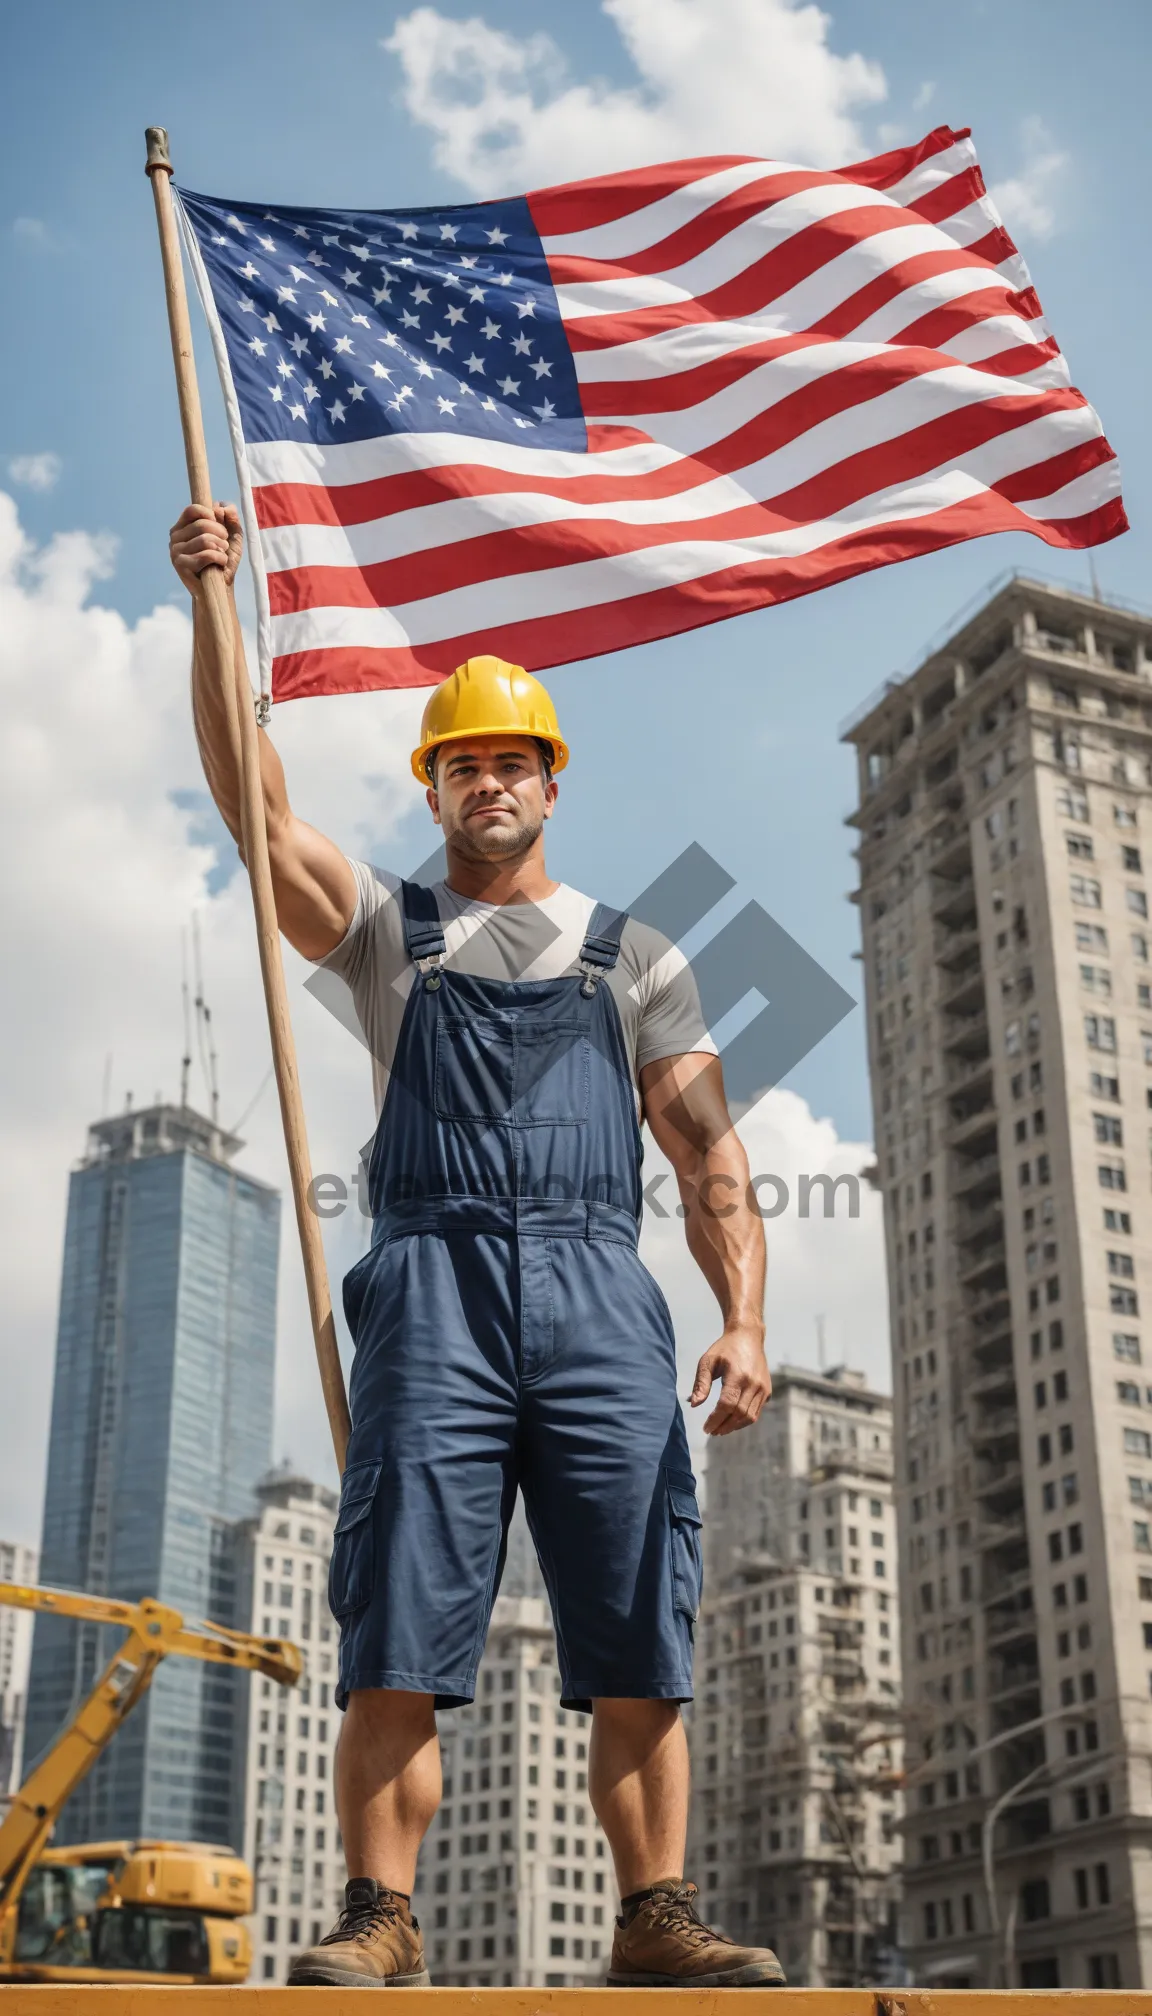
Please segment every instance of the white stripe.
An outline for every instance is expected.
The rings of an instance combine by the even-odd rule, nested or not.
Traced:
[[[255,485],[298,484],[321,488],[339,488],[411,472],[472,466],[492,468],[513,474],[542,476],[559,480],[605,474],[623,477],[642,475],[680,459],[675,451],[660,443],[632,443],[590,456],[574,451],[538,450],[479,437],[440,433],[399,434],[328,446],[289,440],[249,444],[248,451]]]
[[[713,171],[616,220],[573,233],[542,237],[545,256],[584,257],[602,260],[627,259],[664,240],[727,195],[765,177],[795,171],[787,164],[756,158]]]
[[[558,284],[556,292],[564,321],[606,313],[619,313],[668,301],[698,298],[729,282],[812,225],[888,202],[883,195],[856,184],[830,183],[796,193],[740,221],[715,242],[684,263],[657,275],[638,275],[625,270],[609,279]],[[907,229],[927,234],[921,249],[934,249],[941,243],[938,228],[909,218]],[[846,256],[864,254],[872,242],[871,235],[855,239],[830,263],[841,264]],[[892,233],[880,233],[877,242],[882,243]]]
[[[884,304],[855,327],[853,337],[866,341],[891,342],[907,327],[940,308],[962,300],[967,296],[985,293],[992,289],[1003,295],[1003,283],[993,268],[977,263],[924,277]]]
[[[1118,459],[1113,458],[1073,479],[1059,490],[1044,497],[1019,503],[1017,507],[1031,517],[1042,520],[1080,516],[1121,494],[1121,471]]]
[[[945,182],[977,164],[977,154],[972,140],[969,136],[962,140],[955,141],[946,149],[928,157],[888,189],[887,193],[893,201],[905,207],[919,201]]]

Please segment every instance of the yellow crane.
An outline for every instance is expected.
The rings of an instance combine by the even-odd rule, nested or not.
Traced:
[[[0,1604],[123,1628],[127,1634],[87,1698],[14,1795],[0,1822],[0,1980],[245,1979],[251,1947],[238,1918],[251,1908],[252,1884],[246,1865],[229,1850],[208,1844],[106,1843],[64,1850],[46,1848],[60,1811],[150,1685],[160,1661],[171,1654],[262,1673],[284,1687],[297,1684],[303,1669],[302,1654],[293,1643],[252,1636],[210,1623],[190,1630],[178,1612],[150,1598],[134,1604],[76,1592],[0,1582]],[[49,1883],[53,1872],[87,1872],[87,1895],[105,1937],[84,1933],[89,1966],[57,1938],[58,1973],[50,1952],[24,1964],[16,1955],[20,1903],[34,1869]],[[167,1947],[148,1936],[162,1907],[178,1907],[187,1938]],[[129,1911],[142,1934],[131,1951]],[[173,1950],[196,1965],[166,1964]]]

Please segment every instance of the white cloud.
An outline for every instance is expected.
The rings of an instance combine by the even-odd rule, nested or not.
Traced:
[[[403,75],[403,100],[409,115],[432,130],[436,162],[471,191],[487,196],[700,152],[746,152],[833,166],[859,155],[864,145],[854,112],[886,97],[881,66],[857,53],[840,56],[829,47],[830,18],[819,7],[794,0],[602,0],[603,9],[617,30],[639,79],[632,87],[572,78],[566,57],[546,33],[517,39],[477,17],[457,21],[426,5],[402,17],[383,46],[398,58]]]
[[[49,240],[48,228],[42,219],[28,216],[20,216],[14,220],[11,227],[14,235],[30,243],[48,244]]]
[[[7,468],[9,477],[15,482],[40,492],[45,492],[53,488],[58,480],[62,466],[60,457],[52,450],[38,453],[15,456],[8,461]]]
[[[989,194],[1004,222],[1010,236],[1018,243],[1028,239],[1047,240],[1058,230],[1058,207],[1069,159],[1068,154],[1057,147],[1043,120],[1036,115],[1023,120],[1021,131],[1022,165],[1016,174],[991,185]]]
[[[925,80],[919,85],[912,102],[912,111],[919,112],[927,109],[936,94],[936,83],[932,80]]]

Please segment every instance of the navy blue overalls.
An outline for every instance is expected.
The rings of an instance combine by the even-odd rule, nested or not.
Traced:
[[[400,896],[414,977],[369,1164],[373,1244],[344,1281],[344,1306],[356,1346],[350,1389],[352,1428],[330,1575],[330,1604],[341,1625],[338,1703],[359,1688],[429,1691],[444,1708],[472,1699],[518,1484],[552,1603],[564,1705],[587,1708],[596,1696],[690,1699],[693,1622],[700,1597],[700,1518],[677,1391],[673,1329],[664,1296],[638,1256],[641,1141],[620,1015],[603,976],[616,962],[625,916],[597,908],[574,976],[507,984],[451,970],[433,891],[403,883]]]

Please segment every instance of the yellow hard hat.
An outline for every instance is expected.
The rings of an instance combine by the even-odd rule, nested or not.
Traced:
[[[492,655],[471,657],[434,690],[423,713],[420,744],[411,755],[412,771],[420,783],[429,782],[428,758],[443,744],[483,736],[514,734],[546,741],[551,747],[553,772],[563,769],[568,762],[569,748],[560,736],[553,701],[544,686],[523,668]]]

